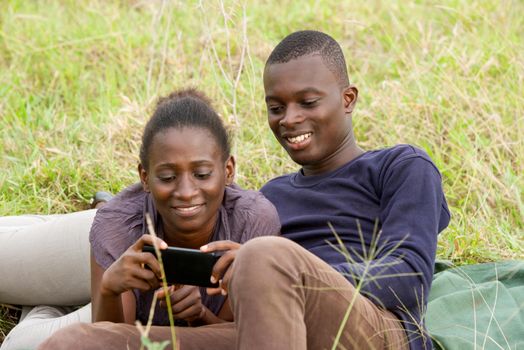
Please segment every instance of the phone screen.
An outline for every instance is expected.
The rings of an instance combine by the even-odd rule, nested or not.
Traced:
[[[212,284],[210,280],[212,269],[219,257],[216,253],[204,253],[199,250],[174,247],[169,247],[161,251],[167,283],[172,284],[184,284],[205,287],[218,287],[218,283]],[[154,247],[146,245],[142,248],[144,252],[149,252],[156,256]]]

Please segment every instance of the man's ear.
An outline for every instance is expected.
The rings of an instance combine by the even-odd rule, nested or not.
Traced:
[[[141,183],[144,191],[146,192],[150,192],[148,184],[148,176],[147,172],[142,165],[143,164],[139,164],[138,167],[138,171]]]
[[[229,156],[227,160],[225,165],[225,169],[226,185],[230,185],[233,183],[235,174],[235,159],[233,156]]]
[[[343,92],[344,104],[345,112],[346,114],[350,114],[352,113],[357,101],[358,95],[358,90],[355,86],[351,85],[346,88],[345,88]]]

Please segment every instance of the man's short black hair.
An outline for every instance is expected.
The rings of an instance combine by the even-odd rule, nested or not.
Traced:
[[[322,32],[310,30],[296,31],[284,38],[274,49],[266,61],[266,67],[272,64],[281,63],[285,63],[303,56],[316,54],[320,55],[322,60],[326,66],[336,77],[341,87],[345,87],[349,86],[349,82],[345,59],[341,48],[337,41],[330,36]]]

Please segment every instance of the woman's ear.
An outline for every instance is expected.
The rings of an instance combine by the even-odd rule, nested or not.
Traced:
[[[344,104],[345,112],[346,114],[350,114],[352,113],[357,101],[358,95],[358,90],[355,86],[351,85],[346,88],[345,88],[343,92]]]
[[[150,192],[148,184],[148,176],[147,172],[142,165],[143,164],[139,164],[138,167],[138,171],[141,183],[144,191],[146,192]]]
[[[229,156],[225,164],[225,169],[226,185],[230,185],[233,183],[235,174],[235,160],[233,156]]]

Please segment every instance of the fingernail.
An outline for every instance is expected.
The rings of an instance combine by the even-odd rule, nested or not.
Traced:
[[[208,249],[208,245],[203,245],[205,246],[201,246],[200,249],[200,250],[205,251],[209,250]]]
[[[210,279],[211,283],[215,284],[217,281],[215,277],[213,276],[212,275]]]

